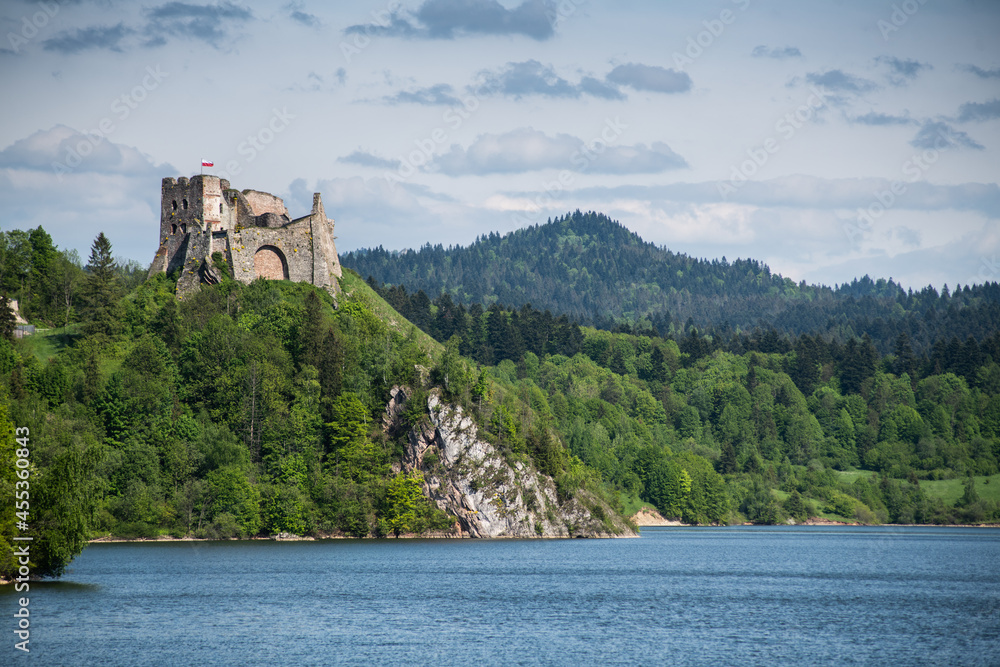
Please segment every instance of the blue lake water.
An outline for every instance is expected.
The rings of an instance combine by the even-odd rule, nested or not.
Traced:
[[[495,541],[453,540],[92,544],[59,582],[31,585],[31,654],[13,650],[16,595],[8,586],[0,594],[4,622],[0,664],[75,665],[238,665],[405,664],[410,665],[589,664],[934,664],[947,665],[1000,664],[1000,529],[916,528],[729,527],[645,529],[640,539]]]

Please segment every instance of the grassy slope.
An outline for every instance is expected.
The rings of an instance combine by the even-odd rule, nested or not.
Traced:
[[[346,268],[340,283],[345,296],[349,299],[361,302],[379,318],[404,335],[414,329],[419,346],[433,359],[437,360],[443,350],[443,346],[403,317],[368,286],[356,273]],[[18,347],[22,354],[29,353],[35,356],[43,365],[66,348],[72,345],[80,327],[78,322],[63,328],[38,329],[35,334],[21,339]],[[101,371],[107,376],[116,370],[120,364],[120,354],[114,354],[101,361]]]
[[[625,493],[618,494],[623,507],[623,515],[627,517],[633,516],[642,509],[647,509],[656,512],[655,506],[650,503],[642,501],[635,496],[625,494]]]
[[[957,479],[934,481],[921,481],[921,487],[929,499],[941,499],[946,506],[954,506],[964,493],[964,479]],[[981,476],[976,477],[976,490],[981,499],[1000,502],[1000,473],[989,477]],[[855,517],[846,517],[822,510],[826,503],[818,499],[804,496],[803,500],[810,510],[809,515],[842,522],[855,522]],[[644,502],[633,496],[621,494],[621,498],[625,516],[631,516],[643,508],[655,509],[651,504]],[[860,477],[869,477],[877,474],[873,471],[856,470],[852,471],[837,471],[843,481],[849,483]],[[780,502],[786,501],[790,494],[779,489],[772,489],[771,493]]]
[[[934,481],[921,481],[920,486],[930,499],[940,498],[947,506],[952,506],[964,495],[964,478]],[[976,485],[976,491],[982,500],[1000,501],[1000,473],[989,477],[979,476],[975,477]]]
[[[849,484],[853,483],[857,479],[861,477],[870,477],[876,474],[874,471],[866,470],[854,470],[850,471],[835,471],[840,477],[842,482]]]
[[[423,349],[435,357],[444,347],[425,333],[418,329],[402,316],[378,295],[356,273],[346,268],[340,283],[346,297],[363,303],[378,317],[397,330],[405,334],[412,328],[416,329],[418,341]],[[35,334],[22,339],[22,348],[34,354],[38,360],[44,363],[67,347],[78,332],[80,325],[75,323],[63,328],[39,329]]]
[[[421,348],[433,359],[438,359],[444,347],[430,336],[415,326],[402,316],[390,305],[370,288],[370,287],[357,273],[344,267],[343,276],[339,281],[345,297],[350,300],[355,300],[365,305],[380,319],[404,335],[408,334],[411,329],[415,330],[417,341]]]
[[[52,329],[36,329],[36,333],[22,338],[20,344],[22,351],[30,352],[43,364],[67,347],[76,333],[79,325],[71,323],[68,327]]]
[[[948,506],[954,506],[955,502],[961,498],[964,492],[964,478],[957,478],[948,480],[930,481],[924,480],[919,483],[929,499],[940,499]],[[988,477],[982,476],[975,477],[976,483],[976,491],[983,500],[1000,501],[1000,474]],[[850,483],[859,477],[870,477],[876,475],[874,471],[858,470],[854,471],[837,471],[843,482]]]
[[[934,481],[921,481],[920,486],[930,500],[941,499],[946,506],[954,506],[964,493],[964,478]],[[1000,474],[990,476],[978,476],[974,478],[976,483],[976,490],[981,499],[1000,502]],[[832,520],[851,522],[855,519],[821,511],[824,502],[809,498],[804,498],[807,506],[811,506],[814,510],[809,514]],[[877,474],[872,471],[858,470],[854,471],[837,471],[843,480],[849,483],[859,477],[869,477]],[[778,490],[772,491],[779,500],[786,500],[789,494]]]

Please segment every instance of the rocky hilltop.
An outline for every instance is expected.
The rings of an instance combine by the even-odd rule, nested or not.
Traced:
[[[433,390],[426,401],[430,420],[407,430],[407,442],[401,466],[404,471],[420,470],[424,477],[424,492],[438,507],[457,519],[457,531],[461,536],[495,538],[636,536],[634,528],[602,500],[583,490],[561,502],[552,478],[541,473],[528,463],[517,461],[511,465],[503,455],[481,435],[475,423],[459,406],[446,403]],[[412,392],[405,387],[393,387],[383,426],[392,433],[407,428],[402,421],[403,411]]]

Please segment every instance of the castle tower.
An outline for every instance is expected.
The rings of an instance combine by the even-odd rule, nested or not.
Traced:
[[[191,233],[226,232],[230,226],[222,222],[232,217],[227,210],[228,206],[223,194],[230,186],[228,181],[212,175],[198,175],[191,178],[163,178],[161,186],[160,248],[151,268],[150,275],[160,272],[172,273],[183,262],[184,248]]]

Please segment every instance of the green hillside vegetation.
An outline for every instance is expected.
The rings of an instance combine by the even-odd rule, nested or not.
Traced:
[[[390,328],[398,332],[415,335],[416,341],[422,350],[433,358],[438,357],[443,349],[442,345],[431,336],[415,326],[404,318],[375,291],[352,270],[346,269],[340,281],[341,288],[347,298],[363,305],[378,318],[388,324]]]
[[[389,252],[380,247],[346,253],[341,261],[362,276],[432,297],[445,293],[456,303],[464,306],[502,304],[516,308],[526,304],[606,329],[625,324],[630,328],[675,337],[685,336],[693,327],[717,341],[728,341],[733,335],[751,334],[757,327],[793,337],[819,334],[842,343],[868,335],[882,355],[893,352],[898,337],[905,335],[916,353],[927,353],[936,341],[981,341],[994,334],[1000,321],[1000,284],[946,287],[941,292],[930,286],[916,292],[905,290],[891,280],[862,278],[834,287],[798,283],[771,271],[769,267],[753,259],[702,260],[649,243],[603,214],[577,212],[501,236],[492,232],[466,247],[425,246],[416,251]]]
[[[946,495],[929,490],[942,483],[960,489],[966,477],[997,474],[999,396],[969,387],[953,374],[934,375],[915,383],[877,368],[856,393],[842,394],[835,376],[806,396],[786,372],[795,355],[749,353],[739,356],[719,351],[690,365],[672,341],[660,342],[635,336],[588,330],[581,354],[574,358],[574,376],[561,384],[540,372],[552,400],[562,386],[571,407],[584,386],[584,377],[593,377],[588,390],[646,426],[651,442],[674,458],[702,456],[725,478],[731,506],[749,521],[769,523],[807,517],[793,497],[817,501],[824,512],[863,522],[938,523],[996,520],[997,504],[993,494],[968,497],[959,492]],[[657,499],[647,469],[637,462],[626,431],[613,426],[614,418],[601,420],[601,428],[568,429],[570,449],[617,487],[655,503],[667,516],[684,515],[666,499]],[[643,356],[659,344],[664,360],[661,377],[642,378]],[[584,358],[599,368],[620,366],[624,374],[585,372]],[[772,488],[791,494],[783,503],[773,501]],[[532,366],[531,353],[526,353],[526,374]],[[859,467],[867,469],[866,473],[843,473]],[[544,371],[552,359],[539,367]]]
[[[77,333],[76,328],[72,326],[55,329],[46,329],[40,328],[36,329],[36,335],[30,336],[23,340],[22,347],[26,353],[33,354],[40,362],[46,362],[69,344],[71,336]]]
[[[969,478],[961,479],[954,479],[923,482],[922,486],[929,498],[940,499],[945,505],[953,505],[957,503],[965,496]],[[975,494],[979,499],[989,502],[1000,503],[1000,475],[993,475],[989,476],[975,476]]]
[[[369,282],[393,305],[442,340],[449,336],[460,352],[543,390],[551,406],[568,404],[568,410],[552,410],[569,449],[626,498],[625,506],[634,507],[635,498],[657,503],[669,516],[683,516],[683,509],[664,497],[657,501],[649,466],[630,449],[632,434],[651,453],[671,461],[686,453],[707,461],[726,481],[732,520],[773,522],[804,519],[809,512],[866,522],[941,523],[993,520],[997,505],[986,497],[977,502],[925,493],[920,483],[996,474],[1000,448],[1000,335],[996,331],[981,343],[936,343],[928,356],[916,356],[904,335],[897,341],[896,354],[881,355],[869,337],[840,343],[805,334],[794,341],[774,333],[740,337],[724,345],[693,332],[678,339],[586,328],[527,306],[509,310],[495,304],[484,310],[476,303],[467,309],[445,293],[434,300],[373,281]],[[799,493],[787,503],[773,501],[775,489]],[[690,476],[693,465],[679,465]]]
[[[435,299],[346,273],[338,301],[307,284],[259,280],[248,286],[229,280],[179,300],[169,275],[142,282],[112,259],[110,240],[99,235],[85,268],[58,250],[39,228],[24,237],[46,251],[0,255],[0,278],[35,323],[54,327],[34,337],[14,341],[11,322],[0,317],[0,429],[6,434],[0,454],[0,495],[14,495],[15,426],[30,429],[32,566],[36,575],[58,575],[91,537],[165,535],[222,538],[278,534],[380,536],[448,530],[455,521],[421,497],[419,475],[396,473],[407,434],[386,435],[380,422],[392,386],[407,385],[415,392],[403,418],[410,425],[425,424],[429,390],[462,407],[509,463],[532,466],[553,479],[560,500],[601,498],[619,512],[647,503],[668,517],[692,523],[778,523],[820,515],[867,523],[972,523],[999,520],[997,490],[1000,486],[1000,336],[995,333],[970,347],[939,346],[944,356],[915,354],[906,341],[884,356],[868,337],[839,342],[818,336],[749,335],[725,345],[692,331],[680,337],[580,327],[567,317],[532,308],[464,307],[446,294]],[[68,307],[50,297],[57,269],[70,276]],[[18,529],[11,505],[0,521],[0,539],[9,546]],[[10,574],[14,562],[0,559],[0,575]],[[600,518],[603,506],[587,499],[589,511]]]
[[[127,290],[126,276],[112,259],[110,242],[102,235],[95,243],[87,267],[78,273],[72,312],[80,322],[15,341],[8,322],[0,339],[0,430],[4,431],[0,493],[12,498],[16,481],[14,427],[28,428],[31,461],[28,530],[32,537],[32,574],[56,577],[94,536],[151,537],[162,535],[226,538],[288,533],[320,535],[380,536],[451,530],[454,520],[422,498],[419,473],[396,473],[406,434],[391,438],[383,432],[381,417],[393,385],[417,387],[419,396],[407,409],[406,420],[415,425],[426,418],[426,392],[433,390],[465,405],[484,433],[512,463],[530,464],[555,478],[562,499],[591,486],[590,499],[608,492],[595,475],[565,450],[559,437],[513,383],[480,370],[406,321],[355,275],[346,274],[338,304],[325,292],[305,284],[260,280],[247,287],[230,279],[178,300],[172,278],[160,275]],[[0,525],[4,554],[19,532],[10,503]],[[6,556],[0,562],[0,576],[9,577],[15,563]],[[18,293],[31,313],[36,297],[26,291]],[[40,282],[45,272],[30,270]]]

